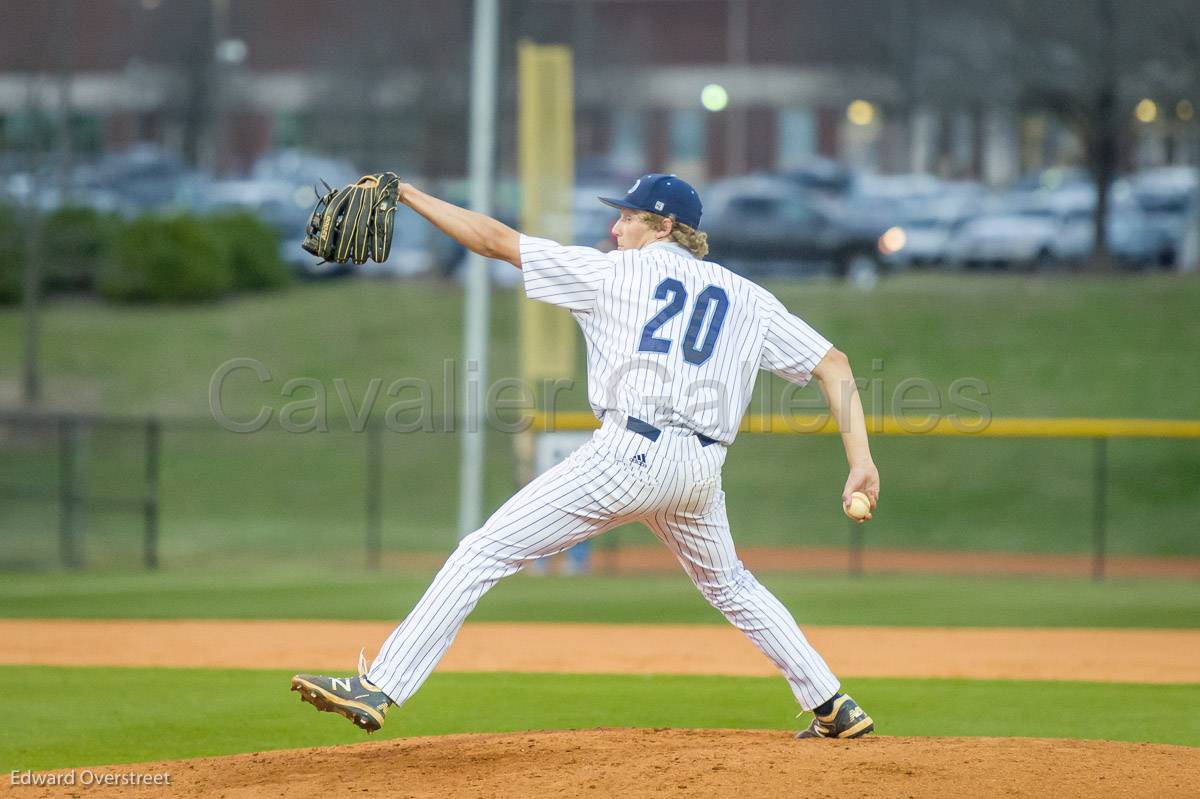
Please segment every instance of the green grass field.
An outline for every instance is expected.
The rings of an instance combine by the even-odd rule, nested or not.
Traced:
[[[207,417],[209,381],[216,367],[232,357],[253,357],[269,368],[272,381],[260,384],[249,371],[235,374],[223,392],[228,413],[248,418],[263,404],[278,412],[287,402],[312,397],[307,388],[282,396],[287,380],[307,376],[322,381],[329,402],[331,431],[288,434],[274,420],[262,433],[243,435],[168,426],[164,439],[162,482],[162,552],[165,562],[198,566],[228,556],[265,560],[361,546],[365,533],[366,436],[346,431],[334,380],[343,377],[357,404],[371,379],[427,379],[434,413],[444,409],[444,362],[459,355],[462,294],[454,285],[353,280],[190,308],[117,308],[79,301],[50,305],[44,316],[43,346],[49,398],[54,405],[120,413]],[[866,405],[890,412],[894,393],[906,378],[926,378],[944,397],[956,380],[976,377],[988,386],[986,401],[995,416],[1197,417],[1200,278],[1172,276],[1072,280],[911,274],[887,281],[867,295],[824,281],[772,285],[782,298],[849,353],[872,388],[863,392]],[[868,530],[867,546],[1048,552],[1085,552],[1090,544],[1094,467],[1091,441],[876,438],[873,447],[883,475],[885,505]],[[848,532],[837,504],[845,469],[837,440],[829,436],[744,436],[730,452],[724,476],[731,520],[740,545],[842,545]],[[1199,441],[1112,441],[1109,456],[1109,548],[1113,553],[1200,555]],[[384,547],[390,550],[444,551],[454,542],[459,440],[453,432],[386,434],[383,511]],[[54,436],[17,439],[0,453],[0,483],[39,487],[50,496],[6,496],[0,507],[4,566],[42,569],[55,561],[59,448]],[[143,446],[140,434],[100,429],[89,437],[88,488],[95,497],[137,497],[142,492]],[[87,553],[92,564],[129,564],[139,553],[139,517],[95,507],[89,512]],[[496,378],[514,374],[516,295],[499,290],[493,305],[491,375]],[[494,508],[515,489],[511,440],[496,432],[489,437],[487,507]],[[17,310],[0,310],[0,374],[18,374],[21,318]],[[782,383],[763,380],[750,410],[780,409]],[[560,395],[560,408],[585,408],[583,382]],[[396,399],[381,393],[374,410],[379,419]],[[614,532],[619,541],[644,540],[639,530]],[[811,386],[798,395],[808,403],[819,398]]]
[[[454,286],[359,280],[187,308],[116,308],[76,301],[50,305],[44,316],[44,366],[52,405],[111,413],[206,417],[210,375],[230,357],[254,357],[273,375],[262,385],[244,372],[226,386],[226,409],[247,417],[263,403],[278,411],[290,398],[280,394],[291,377],[316,377],[329,393],[332,431],[289,435],[274,422],[262,434],[240,435],[168,426],[163,441],[161,572],[137,572],[142,530],[138,514],[90,506],[84,546],[92,571],[57,572],[59,449],[54,435],[10,435],[0,451],[0,483],[47,489],[49,497],[0,495],[0,567],[22,567],[0,579],[0,618],[401,619],[427,585],[429,568],[363,572],[365,437],[345,431],[333,380],[343,377],[358,402],[371,377],[428,379],[434,410],[443,408],[443,362],[460,354],[462,293]],[[979,379],[995,416],[1198,417],[1200,389],[1200,276],[1076,280],[910,275],[885,281],[870,295],[823,281],[772,286],[786,303],[850,354],[862,378],[877,381],[863,399],[886,412],[902,380],[923,377],[944,396],[958,379]],[[14,723],[0,726],[0,769],[40,769],[358,742],[365,737],[340,718],[317,713],[287,690],[288,673],[273,670],[127,669],[0,666]],[[1080,553],[1090,546],[1092,442],[914,438],[873,441],[884,484],[882,508],[866,531],[866,546]],[[781,679],[671,676],[465,674],[439,673],[393,718],[380,737],[609,726],[797,728],[793,700]],[[1197,581],[928,576],[759,573],[802,624],[1200,628],[1200,585]],[[846,687],[872,712],[881,734],[1063,736],[1200,745],[1200,686],[1011,681],[858,679]],[[724,484],[739,545],[842,545],[849,530],[837,504],[845,467],[835,437],[743,436],[729,454]],[[1200,556],[1200,441],[1118,441],[1110,443],[1108,513],[1111,552]],[[683,575],[563,578],[522,575],[504,581],[482,600],[471,620],[723,624]],[[398,563],[408,551],[448,552],[455,539],[458,436],[435,432],[384,437],[383,543]],[[139,496],[143,444],[139,436],[99,428],[88,437],[87,485],[93,497]],[[514,373],[516,295],[496,292],[491,340],[493,378]],[[14,402],[21,347],[19,310],[0,309],[0,403]],[[489,436],[487,502],[493,508],[514,490],[510,440]],[[763,380],[750,410],[776,409],[781,383]],[[560,396],[565,410],[586,407],[582,384]],[[649,543],[646,532],[629,527],[610,534],[619,542]],[[384,395],[374,409],[379,417],[394,399]]]
[[[1075,279],[914,274],[887,280],[867,294],[834,282],[769,283],[781,299],[851,356],[861,377],[883,379],[885,400],[901,379],[926,378],[944,391],[956,378],[975,377],[989,384],[988,404],[998,416],[1115,416],[1195,418],[1200,365],[1193,356],[1200,341],[1195,309],[1200,305],[1200,276],[1149,276]],[[253,412],[263,401],[280,407],[282,384],[294,376],[316,377],[333,393],[332,379],[343,377],[359,399],[370,378],[421,377],[431,381],[436,407],[441,407],[443,360],[460,358],[463,296],[458,286],[436,283],[355,281],[297,286],[283,293],[244,297],[216,305],[182,308],[128,308],[71,300],[49,306],[44,316],[43,345],[48,397],[54,405],[117,413],[208,414],[208,383],[215,368],[229,358],[252,357],[269,367],[273,381],[261,385],[247,373],[233,383],[225,403],[232,412]],[[492,376],[514,375],[516,360],[515,292],[496,291],[490,335]],[[22,316],[19,308],[0,309],[0,374],[17,374],[21,356]],[[563,395],[564,407],[586,408],[581,385]]]
[[[16,722],[0,729],[0,769],[44,769],[352,743],[364,737],[339,718],[315,712],[287,690],[288,672],[262,670],[18,667],[0,665],[0,679],[23,688],[9,698],[8,710]],[[797,729],[792,697],[781,679],[680,676],[477,674],[436,673],[414,699],[392,717],[381,737],[615,726]],[[759,577],[807,624],[856,624],[981,626],[1200,627],[1200,588],[1192,581],[1117,580],[1096,584],[1086,580],[872,575],[863,579],[768,573]],[[427,584],[428,574],[368,573],[347,569],[337,576],[311,567],[257,571],[9,575],[0,585],[0,616],[42,618],[273,618],[400,619]],[[847,687],[874,714],[881,734],[1076,737],[1200,745],[1200,725],[1191,709],[1200,699],[1200,686],[928,679],[854,679]],[[682,575],[614,579],[518,576],[503,581],[481,601],[471,620],[724,624]]]
[[[871,575],[863,578],[769,573],[757,575],[792,611],[801,624],[852,625],[1107,627],[1200,628],[1200,584],[1184,580],[1112,580],[1097,584],[1084,579],[897,575]],[[428,573],[367,574],[348,569],[337,575],[308,569],[261,572],[8,575],[0,585],[0,618],[80,618],[401,619],[429,585]],[[502,581],[484,597],[470,618],[474,621],[543,621],[633,623],[725,623],[681,573],[677,575],[629,577],[543,577],[521,574]]]
[[[24,688],[5,708],[16,722],[0,727],[0,769],[45,769],[353,743],[367,737],[339,717],[318,713],[288,690],[290,672],[256,670],[46,668],[0,667],[0,678]],[[794,700],[781,679],[716,677],[437,673],[373,739],[457,733],[607,727],[688,727],[797,729]],[[879,734],[1069,737],[1200,745],[1200,725],[1191,709],[1200,699],[1200,686],[948,680],[855,679],[852,688],[856,698],[873,713]]]
[[[17,723],[0,729],[0,768],[43,769],[351,743],[364,739],[342,719],[317,713],[286,690],[288,673],[271,670],[140,669],[0,667],[0,678],[24,688],[8,705]],[[795,729],[793,700],[781,679],[677,676],[472,674],[439,673],[391,720],[381,737],[613,726]],[[1191,628],[1200,627],[1200,588],[1191,580],[1115,580],[1098,584],[1078,579],[873,575],[863,578],[768,573],[760,576],[803,624]],[[199,572],[9,575],[0,585],[0,616],[38,618],[253,618],[400,619],[427,585],[428,573],[365,573],[348,567],[336,574],[311,567]],[[1100,738],[1200,745],[1200,724],[1190,710],[1200,699],[1200,686],[1015,681],[854,679],[847,686],[875,717],[881,733],[895,735],[977,735]],[[518,575],[502,582],[481,601],[471,620],[725,624],[681,575],[613,578]]]

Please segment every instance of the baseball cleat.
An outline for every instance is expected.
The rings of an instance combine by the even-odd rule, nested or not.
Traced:
[[[809,727],[796,733],[795,737],[799,739],[814,738],[857,738],[872,732],[874,728],[873,720],[862,710],[852,698],[844,694],[838,694],[834,697],[832,711],[827,715],[816,715]]]
[[[383,726],[385,715],[392,702],[380,689],[367,680],[360,655],[360,674],[355,677],[344,678],[305,674],[294,675],[291,682],[291,690],[300,692],[302,700],[315,706],[318,710],[336,713],[348,719],[355,725],[369,733],[379,730]]]

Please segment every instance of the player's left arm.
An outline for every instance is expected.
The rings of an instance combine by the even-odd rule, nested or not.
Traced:
[[[520,234],[516,230],[489,216],[454,205],[417,189],[410,184],[401,183],[399,200],[422,216],[444,233],[468,249],[487,258],[508,262],[521,269]]]
[[[831,347],[812,372],[817,381],[840,431],[850,470],[843,492],[843,506],[849,505],[851,493],[861,491],[870,498],[872,510],[876,505],[879,494],[879,474],[871,455],[864,412],[850,362],[846,355],[839,350]]]

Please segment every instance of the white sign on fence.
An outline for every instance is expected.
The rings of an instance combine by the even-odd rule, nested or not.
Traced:
[[[568,432],[552,432],[538,434],[535,448],[534,469],[536,475],[542,474],[565,459],[576,449],[590,440],[592,436],[591,432],[566,431]]]

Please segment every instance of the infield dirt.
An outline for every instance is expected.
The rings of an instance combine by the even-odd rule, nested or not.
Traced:
[[[102,796],[256,797],[260,796],[321,797],[362,793],[402,797],[655,797],[737,796],[742,799],[791,795],[878,797],[973,796],[1136,797],[1193,797],[1200,782],[1200,749],[1166,745],[1053,739],[873,737],[856,741],[797,741],[778,731],[602,729],[414,738],[321,749],[292,750],[87,769],[89,780],[99,775],[171,775],[170,786],[79,785],[84,769],[43,773],[40,787],[0,783],[0,793],[23,797]],[[1136,630],[873,628],[811,627],[809,635],[846,676],[970,677],[1200,682],[1200,631]],[[320,667],[347,673],[359,646],[380,642],[393,625],[379,622],[277,621],[146,621],[2,620],[0,624],[0,662],[53,665]],[[640,673],[774,674],[772,665],[734,630],[718,625],[484,624],[467,624],[442,665],[445,670]],[[46,774],[76,774],[76,785],[45,786]],[[887,651],[887,658],[861,658],[861,652]]]
[[[92,775],[170,774],[171,786],[81,788],[72,786],[8,788],[21,797],[99,796],[146,797],[156,796],[244,798],[266,796],[309,797],[364,795],[440,799],[444,797],[628,797],[632,799],[735,796],[744,799],[790,796],[920,797],[931,796],[1010,797],[1014,796],[1091,797],[1191,797],[1200,781],[1200,749],[1177,746],[1051,739],[870,737],[854,741],[800,741],[777,731],[599,729],[578,731],[467,735],[415,738],[320,749],[293,750],[91,769]]]
[[[862,627],[805,626],[804,631],[840,675],[854,677],[1025,679],[1166,683],[1200,683],[1200,630]],[[360,646],[372,653],[394,627],[388,622],[334,621],[280,621],[0,620],[0,664],[75,666],[182,666],[224,668],[286,668],[343,673],[353,668]],[[648,625],[527,623],[467,623],[438,668],[447,671],[468,671],[775,676],[776,668],[737,631],[726,625]]]

